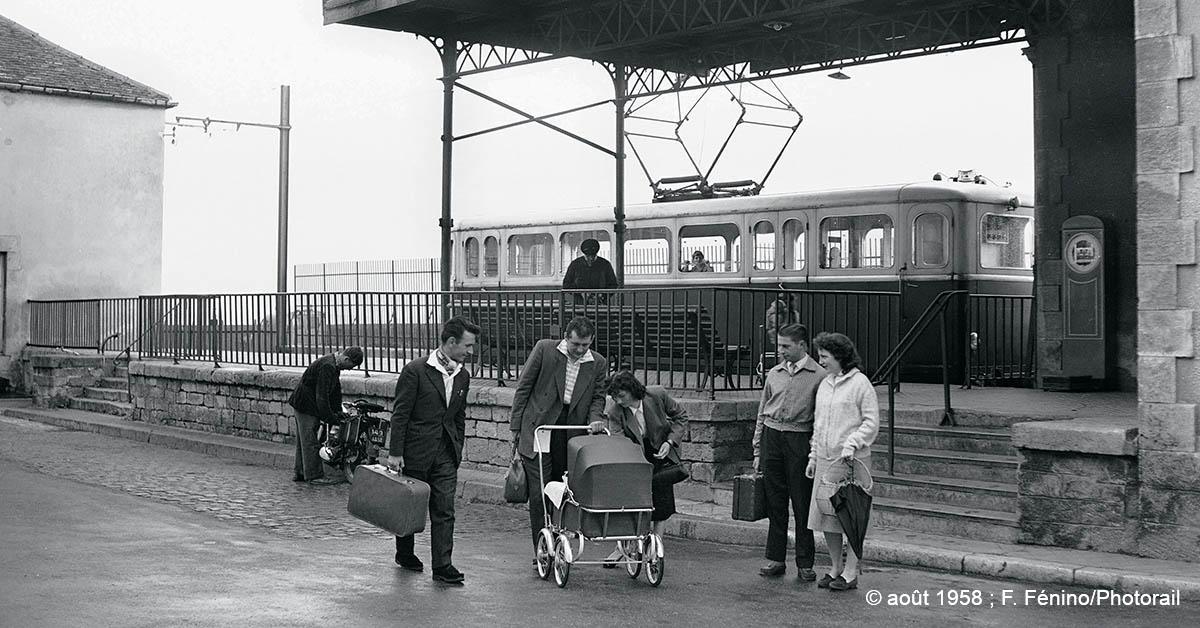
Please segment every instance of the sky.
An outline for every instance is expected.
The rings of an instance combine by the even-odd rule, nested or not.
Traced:
[[[280,84],[291,85],[289,263],[434,257],[439,251],[442,97],[438,56],[431,43],[407,34],[338,25],[323,26],[320,0],[0,0],[0,13],[74,52],[168,94],[180,105],[164,112],[164,121],[190,116],[277,123]],[[926,180],[934,173],[971,169],[1027,192],[1033,189],[1032,69],[1017,44],[844,69],[852,80],[832,80],[823,72],[776,80],[777,86],[804,119],[768,181],[764,194]],[[165,142],[163,292],[261,292],[274,290],[279,149],[277,131],[250,128],[204,131],[180,128]],[[555,210],[613,205],[613,159],[594,149],[533,124],[454,143],[453,198],[455,219],[483,216],[549,217]],[[468,78],[466,84],[537,115],[612,98],[612,85],[603,67],[585,61],[563,60]],[[787,134],[741,127],[715,170],[713,180],[761,179]],[[727,91],[707,93],[682,133],[702,166],[708,167],[737,114]],[[455,135],[517,120],[511,114],[460,90],[455,101]],[[611,148],[614,113],[609,105],[558,119],[564,127]],[[689,174],[681,152],[667,144],[634,138],[654,178]],[[626,202],[631,205],[651,199],[647,178],[631,153],[626,170]],[[646,113],[665,114],[698,98],[699,93],[654,102]],[[749,86],[732,90],[765,103]],[[630,129],[657,130],[631,121]]]

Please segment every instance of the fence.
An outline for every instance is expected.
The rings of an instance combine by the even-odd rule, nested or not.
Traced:
[[[293,270],[293,291],[298,292],[372,292],[437,291],[440,286],[440,267],[438,258],[414,258],[398,260],[352,261],[294,265]]]
[[[788,291],[709,287],[705,288],[634,289],[588,292],[549,290],[486,292],[365,292],[146,296],[119,300],[134,315],[124,338],[139,357],[274,366],[304,367],[316,357],[342,347],[357,345],[366,349],[366,371],[394,372],[438,345],[438,323],[447,315],[463,314],[482,327],[470,368],[474,376],[508,382],[519,378],[524,362],[539,339],[560,338],[565,325],[575,315],[587,315],[596,325],[594,348],[614,365],[633,369],[649,384],[714,391],[761,389],[764,370],[776,364],[775,330],[792,321],[804,321],[812,331],[835,330],[849,334],[857,342],[868,373],[894,348],[900,329],[898,292]],[[54,326],[82,330],[77,347],[100,347],[91,311],[62,302],[34,301],[31,315],[45,333]],[[68,346],[41,332],[31,344],[39,346]]]
[[[967,385],[975,383],[986,385],[1024,386],[1031,385],[1036,374],[1035,351],[1034,301],[1032,296],[1000,295],[969,295],[966,316],[968,334],[967,349],[968,372]]]
[[[135,338],[138,327],[137,305],[138,297],[124,298],[60,300],[53,301],[31,300],[30,329],[29,346],[101,350],[106,347],[125,347]]]

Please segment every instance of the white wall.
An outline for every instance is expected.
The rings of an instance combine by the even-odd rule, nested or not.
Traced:
[[[47,299],[127,296],[158,292],[161,285],[163,169],[163,108],[21,92],[0,91],[0,250],[8,254],[4,346],[0,348],[0,375],[11,371],[11,361],[28,339],[28,298]]]

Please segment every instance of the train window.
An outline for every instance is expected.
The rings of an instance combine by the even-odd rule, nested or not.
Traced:
[[[829,217],[821,221],[822,268],[886,268],[893,266],[893,244],[894,228],[892,219],[886,215],[877,215]]]
[[[806,223],[798,219],[790,219],[783,224],[783,239],[784,253],[783,266],[785,270],[802,270],[805,266],[805,245]]]
[[[543,276],[552,274],[551,260],[553,245],[553,237],[548,233],[529,233],[510,236],[508,243],[508,274],[515,276]]]
[[[464,242],[465,275],[469,277],[479,277],[479,242],[477,238],[471,237]]]
[[[773,224],[769,221],[760,221],[754,227],[754,247],[753,270],[768,271],[774,270],[775,262],[775,236]]]
[[[1031,269],[1033,262],[1033,229],[1032,218],[1025,216],[993,214],[986,214],[982,217],[980,233],[980,266],[989,268]]]
[[[589,230],[585,231],[564,232],[560,239],[560,268],[564,273],[572,261],[582,255],[579,247],[583,241],[590,238],[598,241],[600,246],[598,256],[611,261],[611,244],[607,230]]]
[[[664,227],[627,228],[624,246],[624,269],[626,275],[642,275],[667,274],[670,269],[670,231]]]
[[[945,265],[948,257],[947,250],[947,231],[948,221],[944,215],[936,213],[923,213],[916,217],[913,223],[912,245],[913,249],[913,264],[919,268],[940,267]]]
[[[494,236],[488,236],[484,242],[484,277],[494,277],[498,276],[498,261],[499,257],[498,244],[498,239]]]
[[[738,272],[739,266],[740,231],[737,225],[732,223],[722,223],[706,225],[688,225],[681,228],[679,233],[680,255],[680,271],[685,272],[715,272],[719,273]]]

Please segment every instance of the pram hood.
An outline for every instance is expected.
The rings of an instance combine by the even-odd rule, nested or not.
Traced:
[[[623,508],[648,508],[652,506],[651,489],[653,466],[646,460],[641,448],[627,438],[598,435],[574,437],[568,441],[568,457],[567,482],[574,499],[580,506],[600,509]]]

